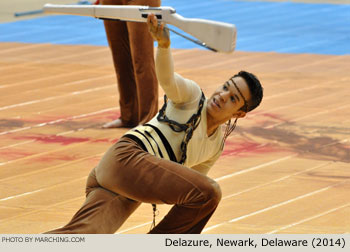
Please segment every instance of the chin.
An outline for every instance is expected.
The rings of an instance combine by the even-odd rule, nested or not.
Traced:
[[[212,102],[211,100],[210,102],[208,102],[207,106],[207,110],[211,111],[209,112],[214,112],[216,107],[215,106]]]

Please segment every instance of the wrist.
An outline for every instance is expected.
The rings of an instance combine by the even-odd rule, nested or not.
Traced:
[[[167,42],[158,42],[158,47],[161,48],[165,48],[165,49],[170,47],[170,41],[165,41]]]

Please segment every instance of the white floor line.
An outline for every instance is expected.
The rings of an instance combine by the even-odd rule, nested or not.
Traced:
[[[55,187],[65,185],[63,184],[68,184],[87,179],[87,176],[83,177],[80,178],[76,179],[75,179],[61,183],[50,186],[36,190],[29,192],[24,193],[11,196],[5,198],[1,198],[0,201],[5,201],[9,200],[14,199],[25,196],[40,192],[46,190],[48,190]]]
[[[241,60],[241,58],[247,58],[252,59],[264,57],[264,55],[260,54],[250,54],[252,55],[247,55],[241,56],[237,59],[234,57],[229,58],[231,59],[220,60],[216,62],[209,64],[199,66],[201,65],[199,65],[195,66],[194,69],[199,70],[211,68],[216,67],[218,67],[222,65],[227,66],[228,62],[233,61]],[[190,70],[185,69],[184,72],[189,72],[193,70],[188,69]],[[182,62],[186,63],[186,61],[189,62],[193,59],[189,59],[185,61]],[[251,68],[256,65],[254,63],[252,67],[250,64],[250,68]],[[204,57],[206,57],[205,55]]]
[[[233,152],[231,152],[225,155],[228,156],[234,156],[240,153],[245,152],[244,148]],[[263,143],[265,144],[260,144],[255,147],[255,150],[262,148],[268,145],[268,143]]]
[[[48,59],[36,60],[31,61],[31,62],[38,63],[42,63],[47,64],[45,63],[55,62],[56,64],[57,60],[59,60],[77,58],[83,56],[89,55],[92,54],[96,54],[101,52],[105,52],[109,53],[109,48],[106,46],[100,46],[99,48],[95,48],[92,50],[86,50],[77,54],[73,54],[65,55],[57,57],[51,57]],[[111,64],[113,64],[112,62],[111,60]]]
[[[311,168],[294,173],[280,178],[269,182],[252,187],[249,188],[242,191],[237,192],[233,194],[228,195],[222,198],[222,200],[228,199],[235,196],[248,192],[252,191],[259,188],[270,185],[274,183],[280,182],[287,179],[292,177],[312,170],[317,169],[330,164],[330,162],[326,162],[328,163],[320,164]]]
[[[18,143],[5,146],[1,147],[0,146],[0,150],[8,148],[10,148],[25,144],[34,142],[36,140],[30,140],[26,141]]]
[[[29,113],[25,115],[27,119],[27,117],[31,117],[33,116],[45,114],[46,116],[48,113],[52,113],[48,115],[57,114],[57,107],[49,107],[49,108],[39,111]],[[101,98],[102,97],[94,98],[89,100],[89,103],[101,104],[101,100],[102,101],[104,102],[107,99],[111,99],[116,100],[117,95],[111,94],[110,95],[106,95]],[[78,103],[74,103],[74,106],[79,107],[84,106],[84,101],[79,101]],[[23,118],[21,117],[12,117],[9,119],[14,119],[14,120]],[[70,106],[65,106],[64,109],[68,108],[66,107],[72,108],[72,105],[68,105]],[[59,109],[61,112],[62,107],[60,107]]]
[[[29,129],[33,128],[33,126],[28,126],[20,128],[19,128],[12,130],[8,131],[0,132],[0,136],[3,135],[11,133],[13,133]]]
[[[339,210],[346,207],[350,206],[350,203],[347,203],[347,204],[337,207],[331,209],[327,211],[321,213],[304,219],[294,223],[287,225],[283,227],[279,228],[267,233],[268,234],[273,234],[278,232],[303,223],[309,221],[323,216],[328,214]]]
[[[46,206],[40,206],[36,209],[31,211],[20,214],[4,219],[0,219],[0,223],[1,223],[13,220],[13,219],[17,219],[20,217],[29,216],[27,215],[32,215],[33,213],[37,213],[44,210],[51,208],[55,206],[57,206],[72,202],[79,200],[80,200],[85,196],[81,196],[61,202]]]
[[[55,149],[48,151],[38,153],[16,159],[10,160],[5,162],[1,162],[0,165],[1,166],[2,166],[14,163],[20,161],[28,159],[35,157],[37,157],[49,154],[50,153],[56,152],[60,150],[63,150],[68,149],[72,147],[72,145],[68,145],[66,146],[58,148],[60,149]],[[75,130],[77,131],[81,131],[85,129],[81,128],[79,129]],[[87,141],[83,142],[86,143],[93,141],[94,140],[89,140]],[[79,145],[83,143],[81,143],[76,143],[73,145]],[[26,173],[22,175],[29,174],[27,173]],[[0,181],[2,180],[1,178]],[[79,158],[78,160],[80,160]]]
[[[235,176],[249,172],[254,171],[261,168],[274,164],[287,160],[298,155],[299,154],[293,154],[281,158],[264,163],[256,166],[251,167],[247,169],[245,169],[241,171],[232,173],[215,179],[214,180],[218,182],[219,181]]]
[[[17,51],[22,50],[30,49],[38,47],[43,47],[43,44],[33,44],[17,43],[22,45],[19,47],[17,46],[12,48],[2,49],[0,51],[0,55],[4,53],[7,53],[13,51],[19,52]],[[46,44],[47,46],[49,45],[47,44]],[[1,71],[1,67],[0,69]]]
[[[25,130],[39,127],[43,127],[43,126],[55,124],[61,122],[68,121],[81,118],[87,117],[98,114],[110,111],[116,110],[119,107],[110,107],[112,108],[108,108],[97,111],[91,112],[89,113],[72,116],[65,118],[63,118],[34,125],[7,131],[1,132],[0,131],[0,136]]]
[[[283,206],[301,199],[303,199],[311,196],[325,191],[338,185],[348,182],[348,179],[344,181],[340,182],[320,189],[303,195],[294,198],[271,206],[254,212],[235,218],[228,221],[223,222],[216,225],[214,225],[204,229],[203,232],[206,232],[214,229],[228,223],[233,223],[261,213]]]
[[[310,90],[315,89],[321,87],[318,85],[311,85],[313,86],[309,86],[302,88],[298,89],[294,89],[283,92],[280,92],[276,94],[270,95],[266,97],[263,97],[263,101],[264,101],[280,97],[286,95],[288,95],[301,92]],[[323,84],[322,85],[323,87]]]
[[[17,198],[28,195],[33,194],[37,192],[43,191],[45,189],[38,189],[40,190],[30,191],[32,192],[27,192],[25,193],[12,196],[8,196],[10,197],[0,199],[0,203],[2,201],[6,201],[12,199]]]
[[[340,91],[338,92],[330,93],[322,96],[318,96],[314,98],[310,99],[308,99],[305,101],[295,102],[295,103],[283,106],[279,106],[271,109],[269,109],[255,113],[251,114],[248,113],[246,117],[244,118],[251,118],[275,111],[281,110],[283,109],[290,108],[296,105],[304,104],[306,103],[313,102],[316,100],[323,99],[329,97],[330,97],[339,93],[343,93],[345,91]],[[268,98],[271,96],[267,97]]]
[[[323,114],[327,113],[332,112],[343,109],[344,108],[346,108],[350,106],[350,104],[344,104],[346,105],[342,105],[342,106],[331,109],[324,110],[319,112],[313,113],[312,116],[320,115]],[[298,118],[290,120],[293,122],[298,121],[299,121],[303,119],[311,117],[309,115],[305,115],[305,116],[298,117]]]
[[[98,48],[97,47],[92,50],[86,50],[79,53],[72,53],[68,55],[64,55],[62,56],[59,54],[55,54],[60,56],[56,57],[53,57],[51,56],[44,59],[40,59],[34,60],[35,59],[30,59],[30,63],[33,64],[45,64],[53,62],[56,62],[60,60],[67,59],[75,58],[92,54],[95,54],[101,52],[108,51],[108,48],[104,46],[102,46]],[[31,54],[32,55],[36,53],[30,53],[23,56],[24,57],[18,56],[19,57],[13,56],[6,56],[9,58],[13,60],[19,60],[23,62],[23,59],[27,61]]]
[[[102,87],[92,88],[90,89],[86,89],[82,91],[77,91],[62,95],[48,97],[46,98],[35,100],[30,101],[22,103],[14,104],[6,106],[0,107],[0,111],[7,110],[5,109],[10,109],[34,104],[42,102],[49,101],[61,98],[65,98],[65,97],[77,95],[86,93],[93,92],[101,90],[110,88],[115,87],[115,84],[111,85],[106,85]]]
[[[122,230],[118,232],[115,233],[118,234],[119,234],[127,232],[141,227],[152,224],[152,220],[151,222],[144,223],[133,227]]]
[[[96,77],[87,78],[75,81],[64,83],[66,84],[58,85],[61,87],[66,86],[70,86],[79,84],[92,81],[105,79],[106,78],[110,78],[115,77],[115,74],[107,74],[102,76]],[[56,85],[55,87],[57,87]],[[49,86],[48,88],[50,88]]]
[[[288,120],[288,123],[295,122],[302,120],[306,118],[310,118],[311,117],[316,116],[327,113],[336,111],[350,106],[350,104],[347,104],[345,105],[331,109],[325,110],[318,112],[307,115],[300,117],[294,119]],[[287,123],[285,122],[280,122],[264,127],[264,129],[268,129]]]
[[[43,77],[40,78],[27,80],[18,82],[15,84],[9,84],[1,85],[0,88],[9,88],[18,86],[23,85],[34,82],[42,81],[47,80],[54,79],[62,77],[70,76],[71,75],[82,74],[86,72],[86,70],[79,70],[81,71],[77,71],[65,73],[60,73]]]
[[[84,157],[63,163],[62,163],[37,170],[27,172],[5,177],[6,178],[0,178],[0,182],[8,181],[9,180],[20,177],[31,175],[44,172],[45,171],[56,169],[64,166],[77,163],[83,161],[93,158],[100,157],[102,157],[105,152],[101,152],[103,153],[99,153]]]
[[[288,68],[289,72],[291,70],[298,71],[298,69],[304,69],[305,67],[318,65],[323,63],[325,62],[329,62],[338,60],[338,59],[343,56],[332,55],[334,56],[332,58],[326,57],[326,58],[311,62],[304,64],[295,65],[294,67],[290,67]]]
[[[52,75],[48,76],[37,79],[33,79],[24,81],[14,84],[2,85],[0,88],[11,87],[26,84],[28,83],[40,81],[48,79],[54,79],[62,76],[66,76],[73,75],[86,72],[86,70],[80,70],[80,71],[61,73],[62,74]],[[88,51],[78,54],[74,54],[50,58],[50,59],[31,61],[30,63],[38,64],[39,63],[45,63],[45,64],[49,63],[53,61],[65,59],[70,58],[78,57],[90,54],[97,53],[100,51],[105,51],[106,49],[104,49],[106,48]]]

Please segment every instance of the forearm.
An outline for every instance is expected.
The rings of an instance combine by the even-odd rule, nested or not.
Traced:
[[[182,77],[174,72],[174,66],[170,48],[170,38],[169,31],[164,28],[164,24],[159,24],[155,16],[152,13],[148,18],[147,22],[148,24],[149,30],[152,36],[158,43],[158,48],[156,58],[156,71],[158,80],[161,86],[170,100],[171,100],[175,103],[185,103],[192,100],[197,98],[200,93],[198,86],[192,81],[186,79]]]
[[[156,72],[158,80],[160,84],[167,94],[166,89],[168,89],[175,85],[174,68],[172,56],[170,50],[170,48],[166,48],[158,47],[155,60]]]
[[[198,86],[192,81],[184,78],[180,75],[174,72],[174,66],[170,48],[158,48],[156,58],[156,72],[159,83],[162,88],[170,100],[171,100],[175,103],[186,103],[191,101],[197,98],[200,94],[200,90]]]

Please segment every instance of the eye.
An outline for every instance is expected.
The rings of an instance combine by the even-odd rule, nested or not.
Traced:
[[[227,88],[226,84],[223,85],[223,90],[227,91],[228,90],[228,86]]]
[[[232,96],[230,98],[232,102],[236,102],[235,98],[236,97]]]

